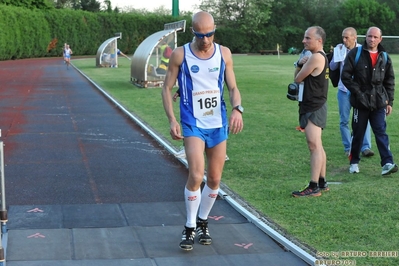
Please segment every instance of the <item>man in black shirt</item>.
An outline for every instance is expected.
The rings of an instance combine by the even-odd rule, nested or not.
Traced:
[[[321,191],[329,191],[325,177],[326,173],[326,155],[322,143],[322,129],[326,126],[327,112],[327,105],[326,105],[328,89],[328,60],[323,50],[323,46],[326,36],[325,32],[320,26],[313,26],[306,30],[303,41],[304,48],[312,52],[312,54],[307,61],[303,64],[302,68],[298,69],[294,81],[300,84],[298,97],[299,105],[299,120],[301,128],[305,128],[305,135],[310,153],[311,179],[308,186],[304,190],[291,192],[294,197],[313,196],[321,196]]]

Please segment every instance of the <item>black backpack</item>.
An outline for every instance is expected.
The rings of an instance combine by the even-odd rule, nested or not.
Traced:
[[[340,79],[340,63],[335,71],[334,69],[333,72],[330,68],[329,71],[329,77],[333,86],[333,87],[337,87]],[[328,63],[330,63],[333,58],[333,52],[327,54]]]

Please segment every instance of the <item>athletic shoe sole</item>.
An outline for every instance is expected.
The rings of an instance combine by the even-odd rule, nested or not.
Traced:
[[[193,250],[193,246],[184,246],[180,245],[179,247],[181,247],[179,248],[185,251],[189,251]]]
[[[202,239],[204,240],[199,240],[199,244],[204,245],[211,245],[212,243],[212,239]]]
[[[317,197],[322,195],[320,191],[318,193],[314,193],[306,195],[304,195],[292,194],[292,196],[297,198],[304,197]]]

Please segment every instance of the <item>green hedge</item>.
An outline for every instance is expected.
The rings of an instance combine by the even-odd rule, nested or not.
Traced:
[[[46,50],[50,37],[50,28],[44,16],[43,12],[21,8],[1,5],[0,10],[0,59],[3,60],[36,57],[42,57],[46,55]]]
[[[118,43],[120,49],[127,54],[133,54],[140,43],[147,37],[153,33],[163,29],[164,24],[188,18],[181,18],[177,19],[170,16],[142,15],[135,13],[96,13],[64,9],[42,10],[33,10],[19,7],[0,5],[0,26],[2,30],[0,32],[0,60],[19,59],[24,58],[54,56],[61,56],[64,43],[69,43],[75,55],[91,55],[96,54],[98,48],[103,42],[113,36],[118,32],[122,32],[122,38]],[[191,34],[186,34],[185,41],[190,40]]]
[[[153,14],[125,13],[95,13],[77,10],[61,9],[41,10],[37,9],[33,10],[20,7],[0,5],[0,60],[19,59],[24,58],[54,56],[62,56],[63,43],[69,43],[75,55],[94,55],[101,44],[118,32],[122,32],[122,39],[118,41],[119,49],[126,54],[133,54],[142,41],[152,34],[163,29],[164,24],[180,20],[186,20],[186,31],[178,34],[178,46],[190,41],[193,36],[190,30],[191,22],[191,16],[175,18],[171,16],[164,16]],[[276,27],[272,27],[252,33],[233,28],[218,26],[215,41],[229,47],[233,53],[245,53],[258,52],[262,49],[276,49],[276,44],[280,43],[286,51],[283,33]]]

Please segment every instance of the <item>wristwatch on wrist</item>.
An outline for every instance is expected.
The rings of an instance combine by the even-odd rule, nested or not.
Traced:
[[[240,105],[238,105],[234,107],[233,110],[237,110],[238,111],[242,114],[244,112],[244,108]]]

